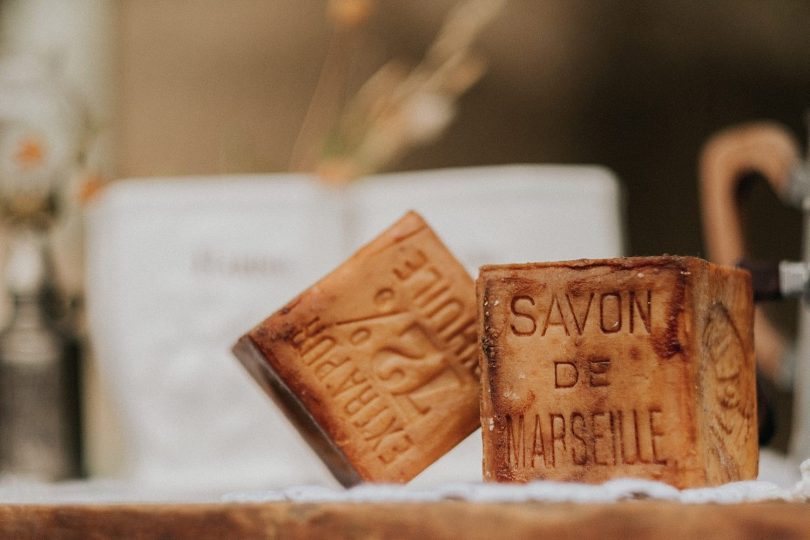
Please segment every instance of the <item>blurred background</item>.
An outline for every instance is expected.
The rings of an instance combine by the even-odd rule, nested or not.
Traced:
[[[784,124],[806,146],[810,98],[810,3],[802,0],[716,0],[709,2],[510,0],[476,38],[473,48],[486,67],[480,79],[454,101],[455,116],[440,136],[385,163],[384,171],[401,171],[518,163],[599,164],[612,170],[622,183],[626,250],[627,255],[678,254],[704,256],[697,182],[698,155],[709,135],[734,123],[766,119]],[[281,172],[295,168],[295,148],[320,81],[329,76],[329,61],[345,66],[334,87],[342,100],[354,93],[384,63],[394,58],[417,64],[457,2],[453,0],[359,1],[345,3],[352,36],[336,44],[335,2],[283,0],[177,1],[159,0],[0,0],[3,48],[49,57],[84,111],[84,129],[93,136],[74,175],[66,216],[96,186],[119,178]],[[801,211],[785,206],[762,180],[753,182],[744,205],[746,229],[753,257],[766,260],[799,259],[802,235]],[[61,227],[61,273],[66,288],[81,295],[81,227],[76,221]],[[769,310],[783,333],[794,335],[797,303],[785,302]],[[777,391],[779,416],[789,423],[790,389]],[[785,449],[788,430],[781,430],[773,445]]]
[[[629,247],[630,254],[672,253],[698,255],[702,253],[696,177],[699,148],[712,133],[731,124],[766,118],[783,123],[804,137],[810,87],[810,5],[802,1],[779,0],[766,5],[759,1],[659,2],[518,1],[510,2],[477,40],[477,48],[488,63],[488,74],[460,100],[458,118],[437,142],[411,152],[394,166],[399,170],[506,163],[600,163],[614,170],[626,186]],[[118,176],[137,176],[284,170],[320,72],[332,30],[323,2],[237,2],[120,2],[111,37],[116,49],[114,72]],[[347,86],[356,88],[390,57],[418,62],[454,3],[450,0],[401,2],[381,0],[365,25]],[[780,234],[757,235],[764,227],[752,227],[751,233],[765,256],[798,256],[800,216],[766,200],[752,220]]]
[[[810,84],[810,6],[801,0],[684,2],[663,5],[658,2],[512,1],[480,35],[476,47],[488,63],[488,74],[460,100],[458,118],[435,144],[416,149],[394,166],[398,170],[515,162],[601,163],[615,171],[626,186],[630,253],[702,253],[696,182],[697,155],[708,135],[731,124],[764,118],[781,122],[803,136]],[[107,174],[116,177],[279,171],[288,168],[291,151],[322,68],[333,28],[324,2],[249,1],[217,2],[130,1],[114,2],[71,0],[60,2],[2,0],[4,41],[15,49],[32,48],[59,57],[59,63],[93,111],[99,125],[109,129],[115,141]],[[378,1],[362,29],[362,45],[356,48],[345,90],[355,89],[385,61],[396,57],[415,63],[422,56],[455,1]],[[780,243],[752,228],[755,245],[766,255],[798,255],[799,214],[772,204],[765,191],[752,221],[780,231]]]

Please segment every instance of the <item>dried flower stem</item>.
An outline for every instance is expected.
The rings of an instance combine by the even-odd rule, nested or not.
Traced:
[[[338,29],[332,34],[315,89],[291,152],[289,167],[291,171],[304,171],[312,169],[319,153],[318,143],[338,115],[343,96],[349,61],[354,47],[354,28]]]
[[[312,102],[294,150],[292,164],[296,170],[308,170],[313,164],[322,179],[330,183],[343,184],[357,177],[379,171],[393,162],[415,146],[435,140],[455,118],[458,98],[482,77],[486,64],[472,52],[472,44],[480,32],[502,9],[507,0],[466,0],[452,9],[422,61],[410,70],[397,61],[387,62],[358,90],[339,115],[337,111],[341,96],[336,89],[344,82],[346,73],[346,57],[338,57],[338,50],[343,48],[337,41],[337,33],[330,47],[334,59],[327,58]],[[321,133],[327,133],[329,125],[333,127],[318,162],[314,143]]]

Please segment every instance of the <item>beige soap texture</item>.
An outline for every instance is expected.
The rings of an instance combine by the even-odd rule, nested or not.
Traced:
[[[479,424],[479,382],[474,281],[418,214],[411,212],[350,258],[345,263],[242,337],[233,352],[283,409],[343,485],[364,481],[405,483],[471,433]]]
[[[477,284],[481,346],[482,387],[481,418],[483,429],[485,480],[522,482],[537,479],[597,482],[624,476],[654,479],[682,488],[756,478],[758,453],[752,324],[753,312],[750,276],[744,271],[715,265],[693,257],[653,257],[489,266],[482,267]]]

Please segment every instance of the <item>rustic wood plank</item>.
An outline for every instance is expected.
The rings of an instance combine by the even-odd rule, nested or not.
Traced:
[[[243,538],[331,538],[405,538],[428,539],[552,538],[579,540],[614,538],[662,539],[695,537],[704,540],[719,538],[755,539],[768,538],[810,538],[810,504],[774,502],[730,505],[690,505],[667,501],[625,501],[612,504],[534,503],[497,504],[445,501],[436,503],[336,503],[314,504],[277,503],[174,505],[62,505],[56,506],[8,505],[0,507],[0,537],[18,539],[41,538],[57,539],[154,538]]]

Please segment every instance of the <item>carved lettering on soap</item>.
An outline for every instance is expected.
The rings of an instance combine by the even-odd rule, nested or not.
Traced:
[[[579,295],[568,292],[552,291],[539,295],[533,296],[523,293],[512,296],[508,303],[509,327],[511,333],[516,336],[581,336],[591,332],[605,335],[620,334],[652,334],[653,294],[651,289],[644,290],[615,290]]]
[[[365,441],[380,460],[388,464],[413,445],[413,441],[405,431],[406,424],[390,399],[376,388],[375,382],[352,359],[351,348],[340,347],[341,336],[328,331],[316,316],[292,336],[291,343],[298,352],[304,365],[311,369],[315,377],[341,414],[358,430],[361,440]],[[346,337],[346,341],[356,346],[361,345],[371,337],[371,329],[364,325],[354,328]]]
[[[410,291],[411,307],[415,311],[414,315],[421,316],[425,318],[431,334],[438,337],[437,347],[450,355],[455,357],[455,361],[449,361],[450,367],[461,366],[467,373],[468,377],[462,383],[467,384],[476,384],[479,378],[477,351],[476,321],[474,315],[466,315],[467,309],[465,303],[454,294],[453,282],[442,270],[439,264],[434,264],[424,252],[416,248],[405,251],[402,260],[392,271],[400,285]]]
[[[476,319],[461,298],[456,296],[454,283],[438,264],[434,264],[425,251],[414,247],[402,246],[387,278],[375,282],[375,287],[363,294],[362,289],[353,293],[369,295],[369,311],[326,325],[316,316],[294,332],[289,340],[298,353],[302,364],[310,370],[327,396],[334,400],[331,404],[358,432],[359,436],[382,463],[390,464],[404,454],[416,443],[409,429],[431,413],[437,395],[450,395],[477,384],[478,372]],[[368,358],[371,362],[358,363],[357,356]]]
[[[666,433],[662,409],[656,406],[625,409],[552,411],[545,413],[506,415],[504,429],[508,465],[511,470],[526,469],[597,466],[609,467],[623,465],[664,465],[668,464],[664,438]]]
[[[373,353],[372,362],[376,376],[381,380],[384,387],[391,394],[404,396],[419,414],[425,414],[431,409],[428,401],[420,400],[415,393],[435,380],[443,373],[450,369],[442,352],[435,347],[422,327],[414,322],[399,332],[395,342],[389,342],[379,348]]]
[[[555,389],[566,389],[575,387],[579,383],[584,384],[590,387],[605,387],[610,385],[610,377],[611,359],[604,357],[594,357],[584,361],[566,360],[553,361],[553,371],[554,385]],[[582,371],[582,377],[579,375]]]
[[[748,408],[750,403],[742,397],[742,376],[746,357],[741,337],[726,308],[719,303],[712,306],[706,315],[707,319],[702,338],[703,345],[708,353],[709,360],[704,368],[706,381],[715,403],[710,424],[710,431],[719,451],[723,452],[732,445],[743,445],[748,435],[752,413]]]

